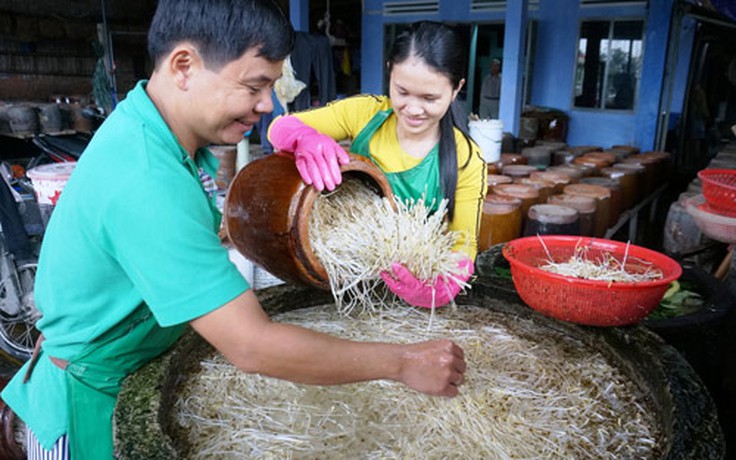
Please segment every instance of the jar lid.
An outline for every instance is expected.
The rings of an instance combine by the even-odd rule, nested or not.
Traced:
[[[600,170],[600,174],[605,177],[612,179],[619,179],[625,176],[632,176],[636,175],[636,171],[632,169],[624,168],[617,168],[612,166],[610,167],[604,168]]]
[[[612,167],[618,169],[629,171],[633,171],[635,173],[639,174],[643,173],[646,169],[646,167],[639,163],[631,162],[621,162],[613,165]],[[627,158],[623,161],[628,160]]]
[[[604,160],[610,164],[608,165],[615,163],[617,159],[616,154],[611,152],[603,151],[601,152],[589,152],[583,155],[583,158],[593,158],[597,159]]]
[[[571,184],[564,187],[563,192],[568,194],[588,196],[593,198],[600,199],[610,198],[611,191],[607,188],[602,186],[582,183],[578,183],[576,184]]]
[[[539,191],[535,188],[529,185],[514,183],[512,184],[501,184],[493,187],[493,191],[497,194],[502,195],[515,197],[523,199],[535,199],[539,197]]]
[[[530,174],[530,178],[535,179],[539,179],[550,182],[554,184],[569,184],[571,181],[571,177],[561,172],[547,171],[537,171]]]
[[[585,154],[584,156],[577,158],[573,160],[573,164],[583,165],[587,166],[588,165],[592,166],[595,169],[597,169],[608,166],[612,163],[604,159],[590,156],[586,156],[589,154]]]
[[[483,212],[487,214],[505,214],[510,213],[520,208],[522,204],[522,200],[516,197],[494,194],[490,194],[485,197],[483,205]]]
[[[513,178],[505,175],[491,174],[487,174],[487,185],[490,187],[501,184],[513,183]]]
[[[653,164],[659,161],[658,159],[650,156],[646,156],[645,154],[637,154],[639,155],[630,156],[624,159],[622,159],[620,163],[627,164],[641,164],[639,165]]]
[[[602,186],[609,189],[619,189],[621,188],[620,184],[618,180],[605,177],[589,177],[581,179],[580,183],[585,184],[597,185]]]
[[[590,163],[582,164],[574,162],[566,166],[573,168],[577,170],[581,173],[581,176],[587,176],[592,175],[596,168]]]
[[[540,222],[554,224],[568,224],[573,223],[578,220],[578,211],[573,208],[565,206],[549,204],[538,204],[530,207],[528,213],[529,218]]]
[[[627,145],[615,145],[611,146],[610,150],[615,150],[628,152],[629,155],[637,154],[641,151],[638,147]]]
[[[537,171],[537,167],[526,165],[505,165],[502,169],[503,176],[504,175],[510,176],[514,178],[530,176],[531,172]]]
[[[570,181],[577,181],[583,176],[583,172],[577,168],[573,167],[573,166],[569,164],[567,165],[554,166],[548,169],[544,172],[553,172],[562,174],[570,178]]]
[[[527,177],[523,178],[517,179],[515,183],[530,185],[534,187],[539,190],[540,189],[549,189],[554,188],[555,183],[542,179]]]
[[[598,151],[602,151],[604,149],[600,146],[585,145],[581,146],[573,146],[568,148],[576,157],[580,156],[588,152]]]
[[[594,213],[596,209],[596,199],[591,197],[580,195],[571,195],[563,193],[563,194],[554,195],[549,197],[548,202],[549,204],[553,204],[570,207],[575,209],[580,213],[585,214]]]

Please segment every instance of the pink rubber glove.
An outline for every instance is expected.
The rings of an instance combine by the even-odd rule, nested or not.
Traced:
[[[312,185],[321,192],[325,187],[331,191],[342,182],[340,165],[349,163],[350,159],[347,153],[334,139],[317,131],[304,123],[296,117],[287,115],[279,118],[274,121],[269,131],[269,140],[278,151],[293,152],[297,168],[303,181],[308,185]]]
[[[461,284],[467,282],[474,270],[473,262],[468,258],[463,258],[458,264],[458,270],[447,276],[439,276],[433,285],[416,278],[406,267],[399,263],[393,263],[391,269],[392,273],[385,271],[381,272],[380,276],[392,292],[411,305],[429,308],[433,306],[438,307],[444,306],[454,299],[462,288]]]

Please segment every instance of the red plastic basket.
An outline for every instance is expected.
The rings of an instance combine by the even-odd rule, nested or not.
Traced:
[[[736,169],[706,169],[698,172],[698,176],[702,182],[702,186],[703,194],[707,202],[714,211],[724,214],[732,216],[736,215]]]
[[[586,247],[591,260],[605,253],[609,254],[621,261],[626,253],[626,244],[610,240],[571,236],[546,235],[521,238],[510,241],[501,251],[510,264],[513,282],[520,297],[529,306],[545,315],[574,323],[597,326],[620,326],[639,322],[658,306],[670,283],[681,276],[682,268],[676,261],[658,252],[634,245],[629,245],[626,266],[627,271],[641,271],[650,264],[662,271],[662,278],[654,281],[636,282],[613,282],[590,280],[550,273],[537,267],[549,261],[548,250],[555,262],[563,262],[573,256],[576,247]]]

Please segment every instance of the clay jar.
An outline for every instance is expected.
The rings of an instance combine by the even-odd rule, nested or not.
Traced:
[[[594,198],[578,195],[570,195],[564,194],[549,196],[548,203],[572,208],[578,211],[580,230],[581,236],[594,236],[595,215],[596,207],[596,201]]]
[[[529,185],[515,183],[511,184],[503,184],[493,187],[493,193],[504,196],[521,199],[521,209],[522,221],[524,220],[529,208],[533,205],[539,203],[539,191],[535,188]]]
[[[638,154],[640,155],[631,156],[623,160],[619,164],[633,164],[645,167],[642,183],[642,197],[645,197],[652,193],[656,188],[659,182],[658,174],[659,174],[658,160],[650,156],[644,156],[644,154]]]
[[[620,170],[629,175],[633,175],[635,186],[634,205],[645,197],[646,187],[645,183],[646,177],[646,169],[643,165],[635,163],[616,163],[611,167],[616,170]]]
[[[612,167],[604,168],[599,172],[601,176],[612,180],[616,180],[620,185],[622,190],[622,210],[630,209],[636,203],[637,185],[637,173],[633,170],[629,170]]]
[[[580,235],[580,227],[578,213],[575,209],[565,206],[549,204],[540,204],[530,207],[524,227],[523,236],[546,235]]]
[[[610,221],[610,190],[601,186],[581,183],[568,185],[564,189],[564,194],[583,196],[596,199],[596,208],[594,226],[594,236],[599,237],[604,237]]]
[[[521,232],[522,219],[521,208],[522,203],[521,199],[508,196],[504,196],[495,194],[487,195],[484,201],[480,230],[478,239],[479,251],[484,251],[494,245],[506,242],[519,237]]]
[[[549,166],[551,162],[553,148],[545,146],[535,146],[533,147],[528,147],[523,149],[521,153],[527,160],[527,164],[531,165],[535,165],[543,167]]]
[[[617,222],[620,215],[623,211],[623,193],[620,184],[615,180],[603,177],[589,177],[581,180],[581,183],[601,186],[610,190],[610,217],[608,226],[611,227]]]
[[[328,275],[312,250],[309,235],[310,212],[320,193],[312,186],[304,184],[290,155],[276,153],[251,162],[241,169],[232,182],[226,196],[223,217],[227,236],[237,249],[248,259],[283,280],[327,290],[329,286]],[[353,178],[359,179],[381,196],[393,199],[391,188],[381,170],[364,157],[350,154],[350,163],[341,166],[344,181]]]
[[[552,165],[559,165],[568,164],[572,162],[576,157],[571,151],[564,149],[552,152]]]

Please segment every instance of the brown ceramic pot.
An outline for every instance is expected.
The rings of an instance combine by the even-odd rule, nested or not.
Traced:
[[[228,238],[246,258],[283,280],[329,290],[329,280],[324,268],[313,253],[309,236],[309,221],[311,209],[320,193],[312,186],[304,184],[295,166],[292,156],[285,154],[273,154],[247,164],[234,178],[226,196],[223,218]],[[350,154],[350,163],[341,166],[344,180],[352,176],[363,181],[380,195],[393,199],[391,188],[381,170],[364,157]]]

